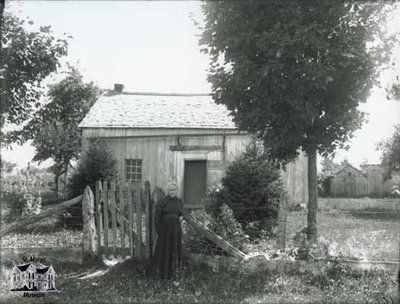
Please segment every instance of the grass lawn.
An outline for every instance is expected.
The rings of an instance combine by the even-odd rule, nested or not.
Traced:
[[[23,298],[21,294],[11,294],[6,283],[7,271],[3,272],[0,285],[0,303],[143,303],[364,303],[378,303],[384,296],[395,295],[395,286],[390,280],[389,275],[381,272],[374,272],[356,275],[349,273],[344,273],[337,277],[321,273],[317,274],[308,273],[304,274],[269,272],[265,272],[249,275],[229,271],[217,273],[208,268],[188,264],[184,270],[178,286],[174,286],[171,281],[162,281],[144,275],[144,263],[137,260],[128,260],[116,266],[103,276],[82,280],[69,277],[80,272],[92,271],[96,269],[82,268],[72,264],[59,266],[57,270],[60,289],[58,293],[46,294],[44,298]]]
[[[353,211],[334,211],[328,212],[318,212],[317,216],[318,236],[323,238],[332,242],[337,242],[339,248],[345,256],[352,257],[360,257],[367,260],[380,260],[399,261],[399,255],[400,214],[395,212]],[[288,217],[287,231],[288,235],[288,247],[293,246],[293,235],[302,228],[307,225],[307,214],[304,212],[289,212]]]
[[[251,275],[233,271],[224,271],[216,272],[202,265],[186,263],[177,287],[169,281],[162,281],[145,275],[145,262],[137,260],[128,260],[112,268],[102,276],[84,279],[79,279],[75,276],[86,272],[92,273],[100,268],[94,266],[63,263],[54,266],[58,275],[59,293],[46,294],[44,298],[23,298],[21,294],[9,293],[9,276],[12,265],[4,265],[0,278],[0,303],[165,303],[319,303],[392,303],[387,296],[397,295],[396,286],[392,281],[392,273],[374,271],[357,274],[340,264],[332,272],[322,268],[316,273],[260,272]],[[345,256],[361,256],[369,260],[388,260],[399,261],[399,240],[400,222],[398,213],[350,212],[343,212],[342,211],[318,212],[318,235],[332,242],[336,242]],[[14,248],[16,243],[23,247],[29,247],[26,242],[31,241],[35,244],[41,241],[53,244],[77,246],[81,241],[81,231],[61,231],[52,233],[38,228],[35,233],[25,234],[15,234],[4,237],[1,246]],[[306,225],[306,212],[289,212],[287,225],[288,247],[294,246],[293,235]],[[264,244],[271,246],[276,240],[269,240],[254,246],[258,251],[266,250]]]

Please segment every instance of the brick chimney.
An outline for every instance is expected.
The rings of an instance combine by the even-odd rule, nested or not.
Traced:
[[[122,94],[124,87],[124,85],[122,84],[115,83],[114,86],[114,91],[117,93]]]

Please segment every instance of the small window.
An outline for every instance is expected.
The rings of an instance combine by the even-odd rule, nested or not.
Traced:
[[[126,182],[130,181],[136,183],[141,183],[142,179],[142,160],[140,159],[126,159],[125,162],[125,174]]]

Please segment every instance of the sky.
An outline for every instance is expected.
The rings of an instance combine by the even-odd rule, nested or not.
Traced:
[[[27,16],[34,22],[34,26],[50,25],[55,36],[60,37],[65,33],[71,34],[74,38],[70,41],[68,57],[63,60],[77,66],[87,81],[93,81],[102,88],[112,88],[114,83],[123,83],[127,91],[146,92],[211,93],[211,87],[206,78],[209,61],[207,55],[201,53],[198,43],[199,31],[190,19],[191,12],[195,14],[197,20],[202,19],[200,1],[47,1],[25,1],[15,0],[8,3],[7,10],[21,16]],[[338,151],[335,161],[339,162],[345,158],[356,166],[365,160],[371,163],[380,163],[380,152],[376,150],[376,143],[389,137],[394,131],[393,125],[400,122],[400,102],[386,100],[385,88],[374,88],[371,97],[360,108],[368,114],[369,122],[356,132],[349,151]],[[3,158],[17,163],[22,166],[27,164],[34,155],[34,148],[28,144],[23,146],[14,146],[12,150],[2,149]],[[400,11],[398,10],[390,26],[391,29],[400,28]],[[397,75],[392,72],[383,73],[384,82]],[[400,47],[397,45],[396,56],[400,64]],[[41,166],[47,166],[51,162],[44,162]]]

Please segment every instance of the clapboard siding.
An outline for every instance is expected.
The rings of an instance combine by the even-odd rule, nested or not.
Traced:
[[[367,181],[366,176],[361,172],[352,166],[351,165],[347,165],[338,172],[336,174],[331,180],[331,191],[333,196],[342,197],[361,197],[366,196],[368,192],[367,189]]]
[[[307,158],[305,152],[301,152],[299,156],[296,160],[291,162],[287,164],[284,170],[282,170],[282,180],[285,186],[290,199],[291,203],[294,204],[301,202],[308,202],[308,180],[307,174],[308,170],[307,163]]]
[[[142,181],[149,181],[151,185],[155,185],[164,188],[170,180],[175,180],[179,185],[178,195],[183,197],[184,169],[185,160],[207,160],[207,188],[220,183],[226,168],[244,149],[250,138],[247,134],[222,130],[194,130],[190,129],[180,130],[164,129],[152,130],[108,129],[100,128],[94,129],[84,128],[83,133],[83,149],[87,149],[89,139],[98,138],[109,148],[118,161],[119,177],[120,182],[125,183],[125,159],[142,159]],[[286,172],[282,172],[283,181],[287,188],[291,201],[295,203],[307,200],[307,166],[305,155],[301,154],[300,158],[288,165]]]

